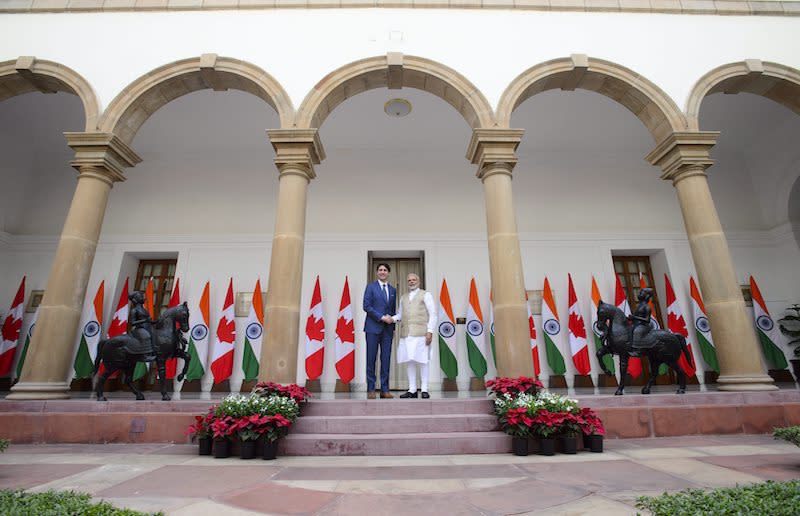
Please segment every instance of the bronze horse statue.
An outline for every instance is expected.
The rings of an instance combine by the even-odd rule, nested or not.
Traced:
[[[94,378],[97,401],[107,401],[102,391],[107,378],[116,371],[123,371],[126,383],[138,400],[145,400],[144,395],[132,383],[133,372],[137,362],[156,362],[159,375],[162,400],[167,401],[171,399],[166,389],[166,360],[170,358],[184,358],[184,368],[177,378],[178,382],[184,379],[191,358],[184,348],[186,341],[181,334],[189,330],[189,312],[186,302],[180,305],[166,309],[153,325],[157,347],[157,353],[153,354],[149,335],[143,335],[139,338],[129,333],[103,340],[98,343],[94,367]],[[102,374],[98,374],[101,362],[104,367]]]
[[[649,394],[658,373],[659,366],[663,363],[672,368],[677,373],[679,386],[677,393],[681,394],[685,393],[686,385],[686,376],[678,362],[682,353],[688,362],[693,362],[684,337],[679,334],[660,329],[654,329],[649,331],[642,342],[635,349],[630,340],[629,319],[619,307],[605,303],[601,300],[598,305],[597,314],[597,330],[603,342],[602,346],[597,352],[598,361],[606,374],[612,375],[603,362],[603,357],[607,354],[617,354],[620,358],[621,375],[620,384],[615,394],[620,395],[624,394],[625,381],[629,358],[633,356],[644,356],[648,358],[650,365],[651,373],[649,381],[642,389],[642,394]]]

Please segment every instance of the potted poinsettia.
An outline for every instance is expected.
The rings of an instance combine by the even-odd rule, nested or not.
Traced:
[[[603,453],[603,438],[605,431],[602,421],[595,411],[588,407],[581,409],[580,414],[582,421],[581,427],[584,437],[584,448],[588,448],[591,452],[599,453]]]
[[[284,385],[273,382],[258,382],[252,391],[252,394],[263,397],[280,396],[290,398],[299,404],[308,400],[313,395],[306,388],[295,384],[290,384]]]
[[[257,441],[263,434],[263,428],[269,417],[259,414],[252,414],[239,417],[234,423],[236,433],[240,441],[240,459],[254,459],[256,455],[256,447]]]
[[[259,430],[266,438],[263,455],[263,460],[271,460],[277,457],[278,440],[287,434],[292,423],[289,419],[280,414],[270,416],[265,416],[261,422]]]
[[[210,426],[213,438],[213,454],[214,458],[227,458],[230,454],[230,438],[235,432],[235,418],[225,415],[218,416],[216,414]]]
[[[543,408],[539,408],[533,414],[531,420],[531,434],[536,438],[538,446],[538,453],[542,455],[551,456],[555,454],[555,437],[559,432],[563,417],[561,413],[555,413]]]
[[[197,440],[199,445],[199,455],[211,455],[212,447],[212,435],[211,424],[214,419],[214,415],[213,410],[209,410],[209,412],[202,416],[195,416],[195,422],[186,429],[186,434],[190,435],[192,440]]]
[[[535,399],[533,395],[515,392],[505,392],[496,396],[495,403],[495,411],[500,429],[512,437],[512,450],[515,455],[523,456],[528,454],[528,439],[531,434],[531,419],[529,413],[531,405]]]
[[[543,384],[535,378],[521,376],[517,378],[510,378],[500,377],[486,381],[486,388],[496,396],[509,395],[513,397],[517,397],[521,394],[536,395],[543,389]]]

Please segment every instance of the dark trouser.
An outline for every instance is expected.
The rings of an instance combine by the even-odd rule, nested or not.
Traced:
[[[393,330],[386,328],[381,334],[373,333],[366,333],[367,349],[366,367],[367,387],[367,392],[374,391],[376,380],[375,365],[379,347],[380,349],[380,359],[381,365],[380,369],[381,387],[381,392],[389,392],[389,373],[391,349],[393,337]]]

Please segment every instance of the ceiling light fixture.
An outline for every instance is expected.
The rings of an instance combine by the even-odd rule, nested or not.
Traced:
[[[412,110],[412,105],[408,100],[396,98],[387,101],[384,105],[384,111],[388,116],[398,118],[408,115]]]

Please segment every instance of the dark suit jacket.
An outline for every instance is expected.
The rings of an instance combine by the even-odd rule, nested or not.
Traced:
[[[381,317],[386,314],[394,316],[396,313],[396,289],[388,283],[389,298],[388,303],[379,282],[377,280],[368,284],[365,290],[363,301],[363,308],[367,315],[364,326],[364,332],[369,333],[381,334],[387,326],[392,332],[394,329],[394,324],[388,325],[381,320]]]

